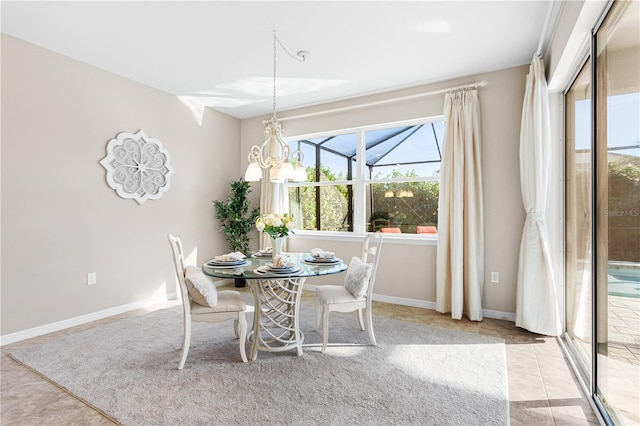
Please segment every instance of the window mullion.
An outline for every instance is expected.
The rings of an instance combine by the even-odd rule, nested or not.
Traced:
[[[364,234],[366,225],[365,221],[366,211],[365,182],[366,178],[365,174],[366,162],[365,133],[363,129],[359,129],[356,133],[356,173],[354,185],[354,206],[353,225],[354,233],[360,235]]]

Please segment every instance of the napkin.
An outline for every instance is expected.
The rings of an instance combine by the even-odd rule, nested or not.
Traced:
[[[314,258],[318,258],[322,259],[327,258],[327,259],[332,258],[335,256],[334,252],[325,251],[319,248],[313,248],[315,249],[311,249],[311,253]]]
[[[264,255],[268,255],[272,253],[272,248],[270,247],[265,247],[267,248],[260,249],[258,252],[259,254]]]
[[[291,259],[287,256],[283,255],[275,255],[273,262],[272,262],[274,266],[279,267],[291,267],[295,266],[295,265]]]
[[[216,255],[214,259],[217,261],[235,261],[244,259],[246,257],[243,253],[239,252],[231,252],[233,253],[229,253],[217,256]]]

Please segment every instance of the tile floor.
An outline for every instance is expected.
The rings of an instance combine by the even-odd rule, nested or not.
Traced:
[[[465,319],[458,321],[432,310],[374,302],[374,314],[422,323],[437,327],[448,328],[504,338],[506,345],[511,425],[585,425],[598,424],[598,420],[582,392],[556,339],[538,335],[516,328],[513,322],[490,319],[475,323]],[[3,426],[52,424],[61,425],[105,425],[113,423],[95,410],[30,370],[18,364],[6,355],[12,351],[128,317],[142,314],[176,303],[171,302],[146,309],[141,309],[98,321],[1,347],[0,394],[1,415],[0,422]],[[305,291],[303,298],[312,301],[313,293]]]
[[[637,399],[640,394],[640,299],[633,297],[624,297],[608,295],[607,310],[606,345],[602,345],[598,358],[599,384],[600,394],[604,396],[605,402],[616,424],[640,425],[640,404]],[[589,329],[591,321],[591,315],[587,314],[584,319],[586,335],[580,337],[576,336],[574,340],[582,356],[590,365],[592,333]],[[590,300],[584,304],[590,306]]]

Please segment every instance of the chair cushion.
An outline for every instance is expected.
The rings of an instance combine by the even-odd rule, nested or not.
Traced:
[[[208,307],[215,307],[218,302],[218,292],[212,279],[203,273],[201,269],[190,265],[185,267],[185,280],[189,294],[194,302],[200,305]]]
[[[323,285],[316,287],[316,296],[321,304],[332,304],[349,303],[354,302],[360,300],[365,300],[363,296],[359,299],[355,298],[344,286],[340,285]]]
[[[191,313],[192,315],[205,314],[215,312],[237,312],[246,310],[246,305],[242,297],[239,292],[231,290],[224,290],[217,293],[218,303],[213,307],[206,307],[192,302]]]
[[[358,257],[354,256],[351,260],[345,278],[345,288],[357,299],[363,297],[367,290],[372,270],[372,265],[365,263]]]

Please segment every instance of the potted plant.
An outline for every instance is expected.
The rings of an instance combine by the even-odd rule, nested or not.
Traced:
[[[216,211],[216,219],[220,221],[220,231],[224,233],[232,252],[238,251],[248,256],[250,251],[250,233],[253,229],[255,221],[259,215],[259,208],[250,209],[250,204],[247,196],[251,191],[250,184],[241,178],[240,180],[231,182],[231,193],[226,202],[216,200],[213,201]],[[244,287],[245,284],[244,279],[236,279],[235,283],[236,287]]]

